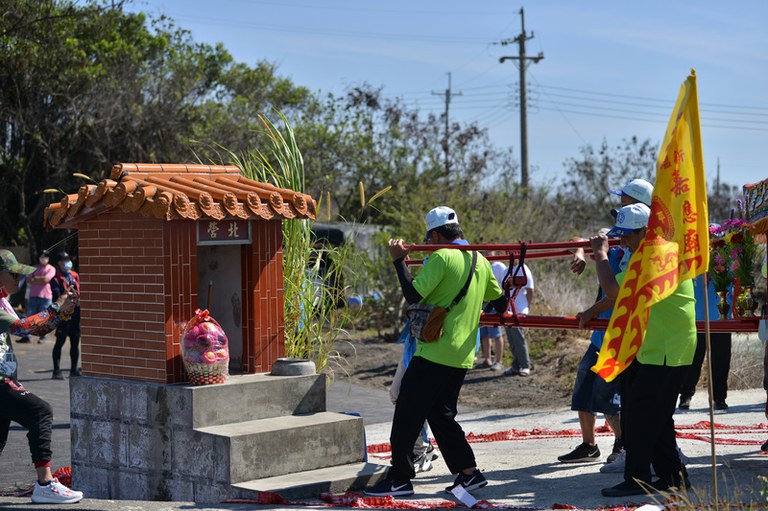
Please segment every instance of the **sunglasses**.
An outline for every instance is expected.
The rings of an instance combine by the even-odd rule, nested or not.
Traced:
[[[11,272],[6,270],[6,271],[13,279],[18,280],[22,277],[22,274],[16,273]]]

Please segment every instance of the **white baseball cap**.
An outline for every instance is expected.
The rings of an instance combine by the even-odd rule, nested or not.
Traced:
[[[635,199],[645,204],[650,207],[652,201],[653,189],[653,185],[644,179],[633,179],[626,184],[621,190],[609,190],[610,193],[621,196],[622,195],[626,195]]]
[[[642,203],[636,203],[620,208],[617,213],[615,226],[605,235],[609,237],[618,237],[623,236],[632,232],[639,228],[646,227],[648,223],[650,215],[650,208],[646,205]]]
[[[448,207],[443,206],[439,206],[428,212],[425,219],[427,232],[439,227],[450,224],[458,224],[458,218],[454,210]]]

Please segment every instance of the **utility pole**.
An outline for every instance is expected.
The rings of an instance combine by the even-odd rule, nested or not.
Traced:
[[[715,187],[716,185],[715,193],[716,199],[720,199],[720,160],[718,155],[717,162],[717,167],[716,180]]]
[[[526,56],[525,47],[525,42],[533,38],[534,36],[533,30],[529,37],[525,31],[524,18],[524,11],[522,7],[519,12],[521,16],[522,31],[518,36],[513,39],[506,39],[500,42],[501,45],[507,45],[517,41],[519,48],[519,56],[504,56],[499,59],[501,64],[506,60],[519,60],[520,88],[520,116],[521,138],[521,185],[524,194],[527,194],[527,190],[529,186],[529,171],[527,145],[527,107],[526,82],[525,73],[527,66],[527,60],[536,63],[544,58],[542,51],[536,56],[530,57]]]
[[[444,142],[445,166],[446,174],[450,171],[449,154],[449,107],[452,96],[461,96],[462,92],[454,93],[451,90],[451,72],[448,72],[448,88],[443,93],[432,91],[432,95],[440,95],[444,94],[445,98],[445,138]]]

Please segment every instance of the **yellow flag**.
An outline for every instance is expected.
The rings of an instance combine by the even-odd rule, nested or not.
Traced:
[[[691,74],[681,87],[657,160],[656,177],[647,234],[632,257],[623,280],[596,363],[591,369],[607,381],[612,381],[633,361],[643,342],[650,312],[650,307],[671,295],[682,281],[693,278],[707,270],[709,263],[708,211],[695,71],[691,70]]]

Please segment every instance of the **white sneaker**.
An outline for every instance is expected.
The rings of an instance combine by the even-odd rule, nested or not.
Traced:
[[[431,471],[432,467],[431,457],[427,456],[419,456],[414,462],[414,472],[417,473]]]
[[[622,451],[619,455],[613,462],[607,463],[600,467],[599,471],[602,473],[623,473],[624,471],[626,460],[626,451]],[[688,457],[684,455],[678,445],[677,450],[682,464],[687,465],[689,461]],[[655,476],[655,471],[651,465],[651,474]]]
[[[607,463],[600,467],[599,471],[602,473],[623,473],[625,469],[626,461],[626,452],[624,449],[619,455],[613,462]],[[656,475],[653,466],[651,466],[650,469],[652,477]]]
[[[57,478],[53,478],[51,482],[47,485],[43,486],[36,482],[33,491],[31,498],[33,503],[62,504],[76,503],[84,497],[82,492],[72,490],[59,482]]]
[[[625,468],[626,460],[626,451],[621,451],[617,458],[610,463],[606,463],[600,467],[599,471],[602,473],[623,473]]]
[[[417,457],[414,461],[414,470],[416,473],[429,471],[433,468],[432,462],[439,458],[439,456],[432,445],[429,445],[425,453]]]

